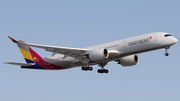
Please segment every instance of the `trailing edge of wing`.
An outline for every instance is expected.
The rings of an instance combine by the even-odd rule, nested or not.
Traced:
[[[34,66],[36,64],[34,63],[24,63],[12,62],[5,62],[5,64],[8,64],[21,66]]]

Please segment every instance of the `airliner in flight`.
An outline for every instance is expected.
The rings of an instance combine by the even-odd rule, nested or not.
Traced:
[[[81,69],[85,71],[91,71],[93,70],[92,65],[97,65],[101,67],[102,68],[97,70],[98,73],[106,73],[110,72],[108,70],[104,68],[107,63],[111,61],[115,61],[119,64],[123,66],[132,66],[138,64],[139,60],[138,56],[136,54],[155,50],[165,48],[165,56],[166,56],[170,55],[167,53],[168,49],[178,41],[177,39],[168,33],[164,32],[155,32],[157,33],[152,33],[134,37],[120,40],[108,43],[98,45],[90,47],[84,48],[74,48],[64,47],[52,46],[35,44],[25,43],[25,42],[21,40],[17,41],[13,38],[9,37],[13,42],[17,44],[22,54],[25,59],[26,63],[10,62],[6,62],[4,63],[9,64],[21,66],[21,68],[32,69],[56,70],[69,69],[69,68],[78,67],[82,67]],[[47,57],[43,58],[30,48],[30,46],[33,47],[45,49],[47,51],[52,52],[52,56]]]

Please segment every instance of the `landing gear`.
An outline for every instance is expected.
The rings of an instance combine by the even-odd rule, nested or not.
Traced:
[[[102,62],[102,63],[98,65],[99,67],[100,65],[101,69],[98,69],[97,72],[103,74],[101,73],[106,73],[110,72],[106,69],[104,69],[105,65],[107,65],[107,63],[106,62]]]
[[[87,71],[88,70],[92,71],[93,69],[93,68],[88,66],[84,66],[80,69]]]
[[[97,72],[103,74],[101,73],[106,73],[110,72],[106,69],[104,69],[105,65],[107,65],[107,62],[103,62],[98,65],[99,66],[101,67],[101,69],[98,69]],[[86,65],[81,68],[83,71],[89,71],[87,70],[92,71],[93,69],[94,68],[87,66],[89,65]]]
[[[170,49],[170,47],[166,47],[165,49],[166,51],[165,52],[165,56],[169,56],[169,53],[167,53],[168,49]]]
[[[110,72],[106,69],[98,69],[97,72],[100,73],[107,73]]]

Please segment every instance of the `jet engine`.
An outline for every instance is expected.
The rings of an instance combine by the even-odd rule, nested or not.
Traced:
[[[121,64],[123,67],[136,65],[139,61],[138,56],[136,55],[132,55],[124,57],[120,59],[119,58],[119,63],[117,64]]]
[[[97,61],[107,59],[109,56],[108,50],[106,49],[96,49],[98,50],[94,50],[90,51],[89,55],[89,59],[92,61]]]

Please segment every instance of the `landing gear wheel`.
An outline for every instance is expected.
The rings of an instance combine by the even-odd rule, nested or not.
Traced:
[[[85,67],[84,66],[80,69],[85,70]]]
[[[83,70],[87,71],[88,69],[88,67],[84,67],[86,68]]]
[[[169,56],[169,53],[165,53],[165,56]]]
[[[91,67],[89,67],[89,70],[92,71],[94,69]]]
[[[99,69],[96,71],[99,73],[101,73],[101,70]]]
[[[103,69],[102,68],[101,73],[105,73],[105,69]]]
[[[106,70],[105,69],[105,73],[108,73],[110,71]]]

